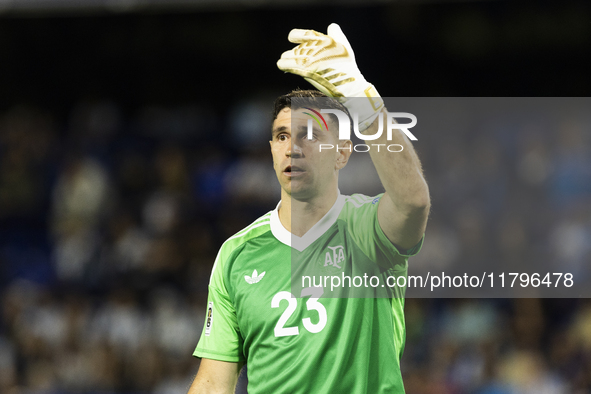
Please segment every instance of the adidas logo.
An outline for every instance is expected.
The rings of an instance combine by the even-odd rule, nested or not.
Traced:
[[[262,272],[259,276],[257,271],[256,268],[253,272],[252,277],[247,275],[245,275],[245,279],[247,283],[252,284],[259,282],[264,276],[266,272]]]

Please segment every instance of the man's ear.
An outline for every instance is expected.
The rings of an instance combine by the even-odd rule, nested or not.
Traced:
[[[352,141],[350,140],[339,141],[337,148],[337,154],[336,169],[340,170],[345,167],[349,159],[352,152]]]

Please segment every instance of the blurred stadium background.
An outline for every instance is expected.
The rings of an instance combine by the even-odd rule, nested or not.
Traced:
[[[229,236],[275,205],[279,196],[266,143],[272,99],[306,82],[276,70],[275,61],[290,45],[285,38],[293,26],[324,30],[330,21],[338,22],[349,36],[364,74],[385,96],[589,96],[590,89],[591,8],[587,2],[516,2],[372,1],[278,1],[0,0],[0,393],[185,393],[199,363],[190,356],[202,330],[210,269],[219,246]],[[450,136],[454,144],[442,145],[440,137],[417,142],[434,203],[423,258],[470,263],[477,260],[553,259],[559,264],[591,264],[591,118],[567,123],[550,133],[540,131],[535,118],[518,130],[513,144],[502,143],[493,129],[481,128],[465,138]],[[408,394],[591,393],[591,303],[584,299],[407,299],[407,343],[402,367]]]

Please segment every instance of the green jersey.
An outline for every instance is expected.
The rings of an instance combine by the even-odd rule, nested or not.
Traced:
[[[400,360],[405,343],[404,302],[404,288],[395,288],[389,297],[340,297],[329,294],[330,282],[319,285],[318,280],[310,286],[308,281],[296,276],[300,267],[292,261],[313,261],[322,273],[345,278],[359,272],[372,261],[382,275],[376,288],[382,288],[386,276],[406,276],[408,257],[419,252],[422,242],[405,254],[401,254],[382,231],[377,218],[378,197],[374,198],[356,194],[352,196],[340,195],[331,210],[301,238],[290,234],[280,222],[277,209],[266,214],[226,241],[220,249],[213,268],[209,286],[208,307],[204,329],[193,356],[229,362],[246,362],[248,369],[248,392],[253,393],[405,393],[400,370]]]

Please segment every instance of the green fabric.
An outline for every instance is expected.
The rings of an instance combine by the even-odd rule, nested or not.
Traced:
[[[404,288],[390,291],[390,298],[330,298],[329,289],[319,290],[325,293],[319,299],[311,297],[291,298],[291,292],[300,297],[302,289],[292,285],[292,279],[304,261],[327,274],[355,274],[368,268],[385,275],[406,275],[408,255],[401,255],[383,233],[377,221],[378,198],[356,195],[348,197],[337,219],[328,230],[301,252],[296,251],[276,239],[270,228],[270,213],[260,218],[249,227],[225,242],[216,259],[209,287],[208,305],[212,305],[212,310],[194,354],[195,356],[230,362],[246,361],[248,367],[249,393],[405,393],[399,366],[405,340],[404,305]],[[338,245],[343,246],[344,258],[338,265],[326,265],[325,255]],[[408,253],[417,254],[422,241]]]

